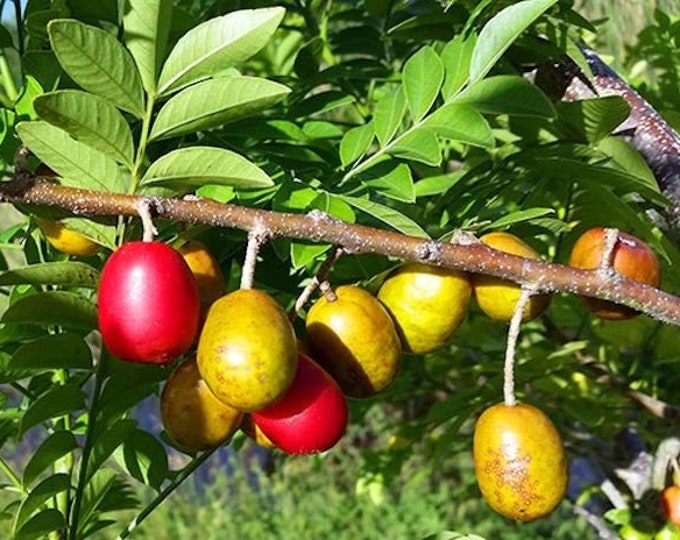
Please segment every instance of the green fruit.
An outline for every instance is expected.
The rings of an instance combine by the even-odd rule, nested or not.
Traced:
[[[236,409],[247,412],[259,410],[271,404],[284,394],[293,380],[297,365],[297,348],[295,334],[286,314],[278,303],[265,292],[243,288],[219,298],[210,307],[199,339],[197,353],[198,365],[201,375],[217,398]]]
[[[521,403],[511,406],[502,403],[491,406],[482,413],[475,426],[473,440],[473,459],[478,484],[483,496],[492,508],[505,517],[525,521],[533,520],[547,515],[554,510],[564,497],[568,480],[567,462],[559,434],[551,421],[542,411],[530,405]]]
[[[330,302],[326,296],[321,297],[309,310],[306,321],[307,339],[313,352],[313,356],[331,375],[338,383],[345,394],[352,397],[369,397],[385,389],[397,375],[401,361],[401,344],[392,319],[382,304],[372,295],[358,286],[339,286],[335,291],[336,299]]]
[[[405,263],[389,275],[378,292],[378,299],[385,305],[395,321],[405,351],[417,354],[425,354],[442,347],[460,325],[466,315],[471,293],[471,287],[468,276],[464,272],[418,263]]]

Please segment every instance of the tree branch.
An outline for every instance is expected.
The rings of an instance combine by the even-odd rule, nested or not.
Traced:
[[[271,238],[280,237],[308,240],[340,246],[346,252],[352,254],[378,254],[502,278],[517,283],[538,293],[556,293],[561,292],[609,300],[635,309],[665,323],[680,325],[680,298],[615,274],[604,274],[595,270],[580,270],[559,264],[523,258],[494,250],[481,243],[461,243],[439,242],[356,224],[345,223],[319,211],[302,214],[284,213],[220,203],[209,199],[185,199],[151,198],[78,189],[33,179],[19,179],[0,182],[0,202],[18,203],[56,207],[68,210],[78,216],[112,215],[138,216],[138,203],[145,198],[151,212],[157,217],[179,222],[196,223],[251,231],[257,227],[264,227]]]

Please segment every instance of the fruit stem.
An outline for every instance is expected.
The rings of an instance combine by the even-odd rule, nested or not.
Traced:
[[[334,302],[337,300],[337,296],[331,286],[328,280],[325,280],[319,283],[319,288],[322,293],[326,298],[328,302]]]
[[[615,228],[604,228],[605,233],[604,240],[605,243],[597,271],[605,273],[609,271],[612,267],[613,261],[613,255],[618,239],[619,230]]]
[[[150,209],[151,203],[148,199],[142,198],[135,202],[135,207],[138,212],[142,222],[143,228],[143,242],[151,242],[158,233],[158,232],[153,223]]]
[[[258,220],[253,228],[248,233],[248,239],[240,285],[240,289],[253,289],[255,268],[257,261],[257,256],[261,247],[266,241],[269,235],[267,228]]]
[[[289,313],[289,319],[291,322],[295,320],[299,312],[309,300],[314,291],[318,288],[321,283],[327,280],[328,275],[333,265],[344,252],[341,246],[333,246],[331,250],[317,272],[312,278],[298,297],[293,307]]]
[[[517,341],[519,336],[523,313],[524,309],[533,293],[535,292],[524,287],[518,300],[509,326],[504,367],[504,383],[503,388],[505,406],[514,406],[517,402],[514,392],[514,367],[516,347]]]

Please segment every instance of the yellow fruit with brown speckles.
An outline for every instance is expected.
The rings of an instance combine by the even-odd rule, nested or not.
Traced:
[[[178,366],[168,379],[161,395],[160,403],[162,423],[169,436],[179,447],[191,452],[210,450],[229,440],[241,424],[243,413],[223,403],[216,398],[200,375],[195,355]]]
[[[473,275],[473,289],[476,300],[480,308],[486,315],[495,320],[506,322],[510,322],[521,293],[521,287],[517,284],[496,277],[484,275]],[[506,232],[492,232],[481,237],[480,241],[491,248],[514,255],[532,259],[540,259],[540,255],[533,249],[516,236]],[[551,299],[550,295],[534,295],[529,299],[522,313],[522,321],[526,322],[536,318],[548,308]]]
[[[287,316],[279,304],[270,296],[264,292],[252,289],[241,289],[221,297],[213,303],[208,311],[198,344],[197,353],[198,365],[201,375],[217,398],[233,407],[246,412],[259,410],[271,404],[284,394],[293,380],[297,365],[297,352],[296,337]]]
[[[205,313],[211,304],[218,298],[224,294],[224,277],[218,262],[204,244],[195,240],[191,240],[180,247],[178,250],[191,270],[197,282],[202,312]]]
[[[85,257],[95,255],[101,248],[101,246],[86,236],[80,233],[70,229],[58,221],[36,217],[35,220],[48,243],[58,250],[69,255]]]
[[[460,325],[466,315],[471,293],[470,278],[463,272],[420,263],[405,263],[392,272],[382,285],[378,293],[378,298],[387,308],[394,320],[401,339],[404,350],[416,354],[425,354],[442,347]]]
[[[511,406],[501,403],[487,408],[476,422],[473,439],[473,458],[477,482],[484,498],[493,509],[507,518],[525,521],[533,520],[547,515],[554,510],[563,498],[566,490],[568,479],[567,463],[561,439],[553,423],[541,410],[531,405],[520,403]]]
[[[397,375],[401,362],[402,353],[400,340],[391,317],[381,302],[367,291],[357,286],[347,285],[338,287],[335,291],[336,299],[330,302],[324,295],[313,304],[308,313],[306,321],[307,339],[315,358],[331,375],[338,383],[345,394],[351,397],[369,397],[385,389]]]

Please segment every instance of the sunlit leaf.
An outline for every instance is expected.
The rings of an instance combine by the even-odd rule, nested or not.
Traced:
[[[60,285],[96,288],[98,283],[99,273],[93,266],[77,261],[58,261],[19,267],[0,273],[0,286],[7,285],[29,284],[38,285]]]
[[[464,85],[468,80],[470,64],[477,37],[475,33],[471,32],[469,33],[460,33],[451,41],[445,46],[441,53],[441,60],[445,69],[445,76],[441,90],[444,100],[447,100],[456,94]]]
[[[424,120],[423,126],[432,129],[438,136],[459,141],[476,146],[485,147],[492,147],[494,143],[493,133],[487,121],[476,109],[469,105],[456,103],[448,103],[436,110]]]
[[[377,102],[374,113],[372,123],[374,127],[375,133],[382,147],[386,146],[393,138],[402,122],[406,111],[406,101],[402,86],[400,86],[393,92],[383,97]]]
[[[24,525],[35,511],[39,509],[45,502],[60,492],[68,491],[71,487],[69,474],[62,473],[49,476],[43,480],[32,489],[22,503],[18,511],[15,525],[15,529],[21,530]]]
[[[410,169],[407,165],[391,160],[387,160],[367,169],[361,173],[360,178],[365,185],[373,190],[393,199],[405,202],[413,202],[415,199],[415,193],[413,180]]]
[[[52,466],[63,456],[77,448],[78,444],[75,437],[71,431],[56,431],[44,441],[39,446],[29,460],[24,469],[22,481],[25,487],[32,485],[39,475]]]
[[[372,123],[368,123],[353,128],[345,133],[340,143],[340,155],[342,164],[346,167],[364,155],[369,149],[375,137],[374,129]]]
[[[418,121],[428,112],[437,96],[444,78],[444,68],[441,60],[432,47],[425,46],[408,59],[403,69],[402,80],[403,90],[410,113],[414,122]]]
[[[442,158],[438,140],[434,131],[426,127],[420,127],[411,131],[398,139],[389,149],[389,153],[393,156],[409,160],[417,161],[432,166],[440,165]]]

